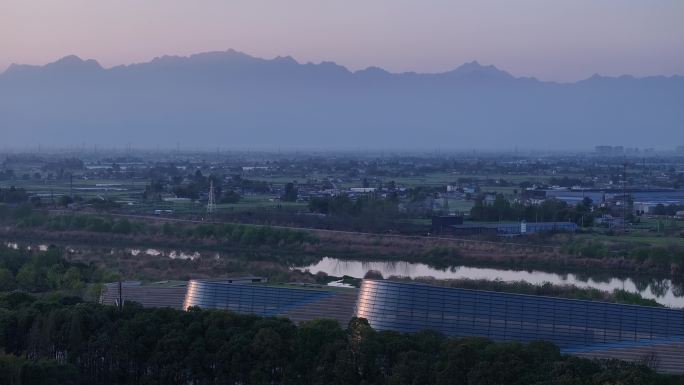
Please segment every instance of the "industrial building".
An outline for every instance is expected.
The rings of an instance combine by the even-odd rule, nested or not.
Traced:
[[[241,313],[286,317],[298,322],[321,318],[335,319],[344,327],[352,317],[366,318],[373,329],[403,332],[416,332],[429,329],[451,336],[477,336],[490,338],[496,341],[512,341],[525,342],[544,340],[555,343],[564,353],[587,357],[616,358],[631,361],[641,361],[648,356],[651,363],[656,362],[656,369],[665,372],[684,373],[684,310],[619,304],[528,295],[472,290],[386,280],[363,280],[359,289],[334,287],[312,284],[273,284],[260,277],[242,277],[233,279],[180,281],[143,284],[138,282],[107,285],[100,301],[107,304],[135,301],[147,306],[167,306],[185,310],[195,306],[207,309],[223,309]]]

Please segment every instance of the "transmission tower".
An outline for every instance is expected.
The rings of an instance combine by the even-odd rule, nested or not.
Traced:
[[[627,215],[627,195],[626,191],[627,175],[626,176],[627,170],[627,162],[624,162],[623,165],[623,178],[622,176],[623,182],[623,208],[622,206],[623,212],[623,233],[626,232],[627,220],[626,213]]]
[[[210,185],[208,197],[207,212],[208,214],[212,214],[214,213],[216,208],[215,205],[214,190],[213,179],[210,179]]]

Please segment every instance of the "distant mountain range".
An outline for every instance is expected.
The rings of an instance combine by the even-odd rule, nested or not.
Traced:
[[[434,74],[391,73],[376,67],[354,72],[332,62],[300,64],[289,56],[266,60],[231,50],[193,55],[189,57],[165,56],[148,62],[104,69],[95,61],[69,56],[44,66],[13,65],[0,75],[0,133],[7,146],[54,146],[96,144],[102,146],[175,147],[177,142],[186,147],[390,149],[536,148],[540,149],[589,148],[599,144],[670,148],[684,143],[684,76],[634,78],[630,76],[612,77],[595,76],[575,83],[557,83],[513,76],[495,67],[472,62],[447,72]]]

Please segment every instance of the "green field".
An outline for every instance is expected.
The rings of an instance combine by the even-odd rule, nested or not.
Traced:
[[[30,193],[38,194],[44,199],[48,199],[52,196],[58,197],[64,195],[68,195],[72,192],[86,199],[99,197],[117,200],[126,200],[131,199],[140,194],[144,191],[147,181],[126,179],[124,180],[78,179],[74,179],[72,184],[67,180],[22,180],[0,181],[0,188],[8,188],[12,186],[19,188],[23,188]]]
[[[479,174],[475,175],[446,172],[436,172],[418,176],[392,177],[380,177],[383,183],[387,183],[393,181],[399,186],[410,188],[420,186],[436,187],[456,184],[459,178],[470,178],[478,180],[481,185],[486,179],[493,180],[503,179],[510,183],[517,184],[525,181],[534,182],[547,182],[552,176],[544,175],[518,175],[496,174]],[[319,181],[327,179],[329,175],[313,173],[305,176],[301,175],[281,176],[249,176],[248,179],[258,180],[280,185],[291,182],[295,180],[301,183],[311,179],[319,180]],[[361,183],[362,177],[357,177],[350,181],[346,181],[342,183],[336,183],[339,188],[361,187]],[[495,185],[486,187],[488,191],[497,191],[501,188],[503,193],[517,189],[517,186],[505,187],[499,187]],[[340,175],[332,177],[346,180],[351,179]],[[578,177],[581,175],[564,175],[563,176],[574,177]]]
[[[650,245],[653,246],[666,246],[671,245],[680,246],[684,246],[684,238],[676,236],[648,236],[638,233],[631,233],[619,235],[609,235],[597,233],[593,233],[591,234],[582,234],[577,236],[578,238],[588,240],[602,242],[621,242],[639,244],[646,246]]]
[[[127,179],[123,180],[74,179],[72,186],[69,181],[39,180],[17,180],[0,182],[0,188],[8,188],[12,186],[23,189],[32,194],[38,194],[44,202],[50,203],[53,198],[57,202],[61,196],[73,194],[81,197],[86,201],[95,198],[111,199],[123,204],[132,211],[139,212],[150,212],[157,209],[172,210],[176,213],[198,213],[206,210],[206,203],[183,201],[169,202],[165,201],[157,202],[141,202],[141,196],[148,181]],[[245,211],[260,208],[275,208],[306,209],[307,204],[300,202],[281,202],[274,200],[275,194],[257,194],[253,195],[245,195],[239,203],[231,204],[217,204],[217,210],[222,211]]]

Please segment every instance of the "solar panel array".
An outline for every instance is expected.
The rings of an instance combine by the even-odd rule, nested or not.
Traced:
[[[499,341],[521,341],[548,340],[563,348],[567,348],[627,342],[633,342],[684,336],[684,311],[680,310],[536,296],[463,289],[388,281],[363,280],[359,294],[356,315],[368,319],[372,327],[378,330],[393,330],[403,332],[415,332],[426,329],[436,330],[451,336],[483,336]]]
[[[193,306],[208,309],[224,309],[242,313],[256,314],[262,316],[284,316],[317,304],[323,307],[331,306],[326,313],[330,313],[339,301],[334,300],[338,297],[343,298],[334,291],[281,286],[273,286],[254,284],[232,284],[220,281],[198,280],[191,280],[188,285],[188,289],[185,298],[183,309]],[[356,298],[354,290],[343,297],[347,300],[351,295],[352,301]],[[347,306],[350,319],[353,312],[353,302]],[[325,301],[330,298],[334,301]]]
[[[120,298],[125,302],[135,302],[139,303],[145,307],[169,307],[177,309],[181,309],[186,292],[186,286],[184,283],[176,286],[167,286],[145,285],[124,283],[121,288],[121,293],[119,293],[119,286],[117,282],[106,284],[100,299],[100,303],[117,306]]]

